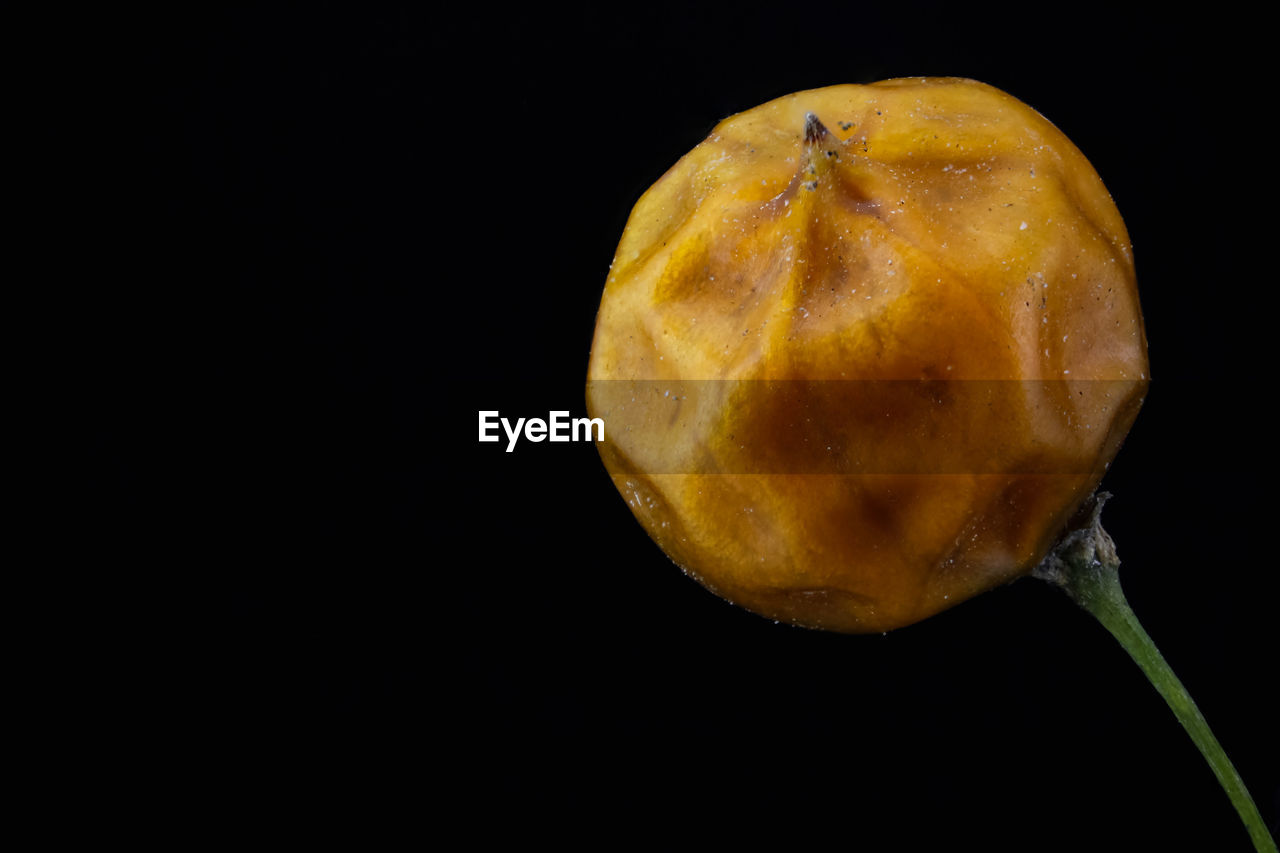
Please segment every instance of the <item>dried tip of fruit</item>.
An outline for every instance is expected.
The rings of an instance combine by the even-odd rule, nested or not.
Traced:
[[[808,144],[815,144],[829,135],[829,131],[822,123],[814,113],[810,112],[805,115],[805,142]]]

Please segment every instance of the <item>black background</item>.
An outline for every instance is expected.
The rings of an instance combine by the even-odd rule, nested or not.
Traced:
[[[158,624],[139,636],[139,679],[116,686],[143,733],[159,737],[164,765],[224,822],[258,814],[330,820],[368,801],[426,831],[457,818],[483,836],[509,829],[559,839],[605,820],[605,840],[693,819],[720,831],[786,829],[795,848],[830,842],[892,850],[975,843],[990,849],[1247,850],[1249,842],[1211,773],[1149,685],[1109,637],[1056,591],[1024,579],[890,635],[843,637],[780,626],[725,604],[682,576],[636,525],[589,445],[479,445],[474,433],[478,408],[527,417],[562,408],[580,415],[593,320],[614,247],[636,198],[721,118],[798,89],[911,75],[971,76],[1005,89],[1051,118],[1090,158],[1124,214],[1134,244],[1154,377],[1147,404],[1104,484],[1117,495],[1106,511],[1133,606],[1198,701],[1274,827],[1280,790],[1274,725],[1280,706],[1267,684],[1276,646],[1274,564],[1261,558],[1274,504],[1263,467],[1273,428],[1258,404],[1275,343],[1259,291],[1270,286],[1269,239],[1253,210],[1267,156],[1258,111],[1267,106],[1230,9],[1157,19],[1123,7],[815,4],[684,6],[650,3],[558,9],[477,5],[436,12],[312,6],[138,14],[111,20],[109,108],[94,137],[125,149],[90,209],[112,231],[102,257],[120,276],[83,302],[95,331],[93,443],[102,545],[148,571],[137,602]]]

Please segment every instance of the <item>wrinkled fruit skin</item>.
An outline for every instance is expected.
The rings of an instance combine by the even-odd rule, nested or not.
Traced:
[[[800,92],[726,119],[643,195],[630,216],[603,292],[588,371],[587,411],[607,424],[601,455],[619,491],[650,536],[680,567],[716,594],[768,618],[846,633],[903,627],[1028,572],[1046,553],[1077,506],[1097,485],[1141,406],[1148,379],[1146,344],[1126,226],[1096,172],[1069,140],[1037,112],[997,89],[967,79],[895,79]]]

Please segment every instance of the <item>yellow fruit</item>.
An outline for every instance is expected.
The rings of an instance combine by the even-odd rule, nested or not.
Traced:
[[[970,80],[930,77],[831,87],[792,94],[727,119],[642,196],[629,218],[603,292],[588,371],[587,410],[605,421],[604,463],[639,521],[671,559],[710,590],[765,617],[846,632],[882,631],[909,624],[1029,571],[1043,557],[1076,507],[1096,487],[1140,407],[1148,380],[1146,345],[1128,236],[1117,209],[1092,166],[1062,133],[1027,105],[996,89]]]

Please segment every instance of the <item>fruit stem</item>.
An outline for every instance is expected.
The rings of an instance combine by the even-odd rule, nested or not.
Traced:
[[[1085,507],[1088,517],[1084,523],[1071,529],[1032,574],[1057,586],[1098,620],[1120,643],[1164,698],[1208,763],[1242,819],[1258,853],[1277,853],[1277,847],[1243,781],[1224,751],[1188,692],[1169,666],[1131,609],[1121,589],[1118,574],[1119,561],[1114,542],[1100,524],[1101,509],[1110,494],[1101,493],[1092,497]]]

